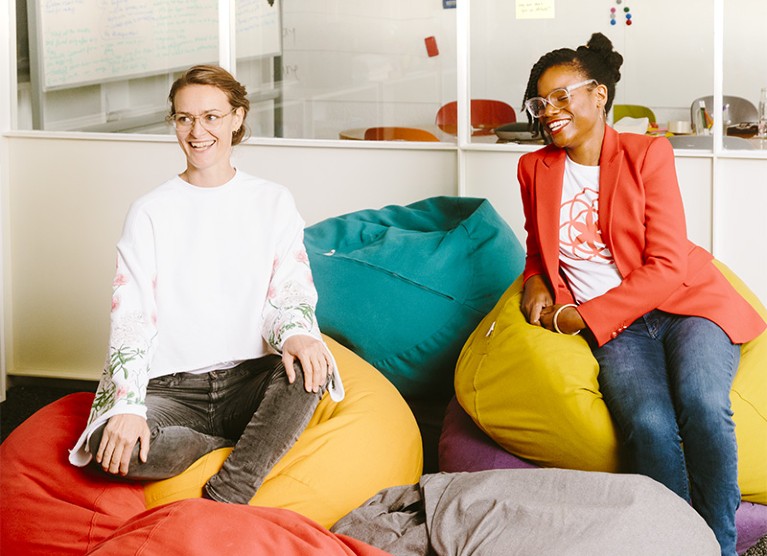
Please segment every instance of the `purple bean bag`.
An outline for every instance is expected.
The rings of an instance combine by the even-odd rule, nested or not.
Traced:
[[[443,472],[468,472],[495,469],[511,469],[536,468],[537,466],[519,458],[506,451],[480,429],[463,409],[454,396],[448,405],[445,413],[438,451],[439,461],[439,470]],[[736,513],[736,525],[738,534],[737,551],[741,555],[752,546],[763,536],[767,535],[767,506],[743,501]]]

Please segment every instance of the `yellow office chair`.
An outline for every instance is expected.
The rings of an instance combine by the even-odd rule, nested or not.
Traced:
[[[613,122],[617,122],[624,117],[640,118],[647,117],[649,120],[650,124],[655,125],[657,121],[655,114],[650,108],[639,105],[617,104],[613,106]]]

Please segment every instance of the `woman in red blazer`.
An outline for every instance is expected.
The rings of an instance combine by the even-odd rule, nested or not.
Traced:
[[[687,239],[683,206],[675,171],[673,149],[666,139],[618,133],[605,124],[613,100],[622,59],[604,35],[594,34],[586,47],[550,51],[533,66],[524,101],[535,131],[545,134],[551,144],[520,159],[518,174],[526,220],[527,250],[522,310],[529,322],[559,333],[577,334],[583,331],[600,366],[600,389],[618,429],[630,470],[652,477],[692,503],[713,530],[725,555],[735,555],[736,532],[734,518],[740,499],[737,478],[737,448],[728,394],[739,362],[739,345],[763,332],[766,323],[713,265],[711,254]]]

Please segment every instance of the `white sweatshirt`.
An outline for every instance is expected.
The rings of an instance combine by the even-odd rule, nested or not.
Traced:
[[[90,434],[113,415],[129,413],[146,416],[144,401],[149,379],[179,372],[198,372],[229,367],[242,361],[280,352],[285,339],[301,333],[321,339],[315,315],[316,293],[303,240],[304,223],[296,209],[292,196],[283,186],[239,172],[227,183],[213,188],[196,187],[176,177],[138,199],[129,210],[118,246],[117,267],[113,287],[110,341],[108,356],[86,429],[69,455],[71,463],[82,466],[92,459],[86,445]],[[334,360],[329,389],[331,397],[337,401],[343,398],[343,388]]]

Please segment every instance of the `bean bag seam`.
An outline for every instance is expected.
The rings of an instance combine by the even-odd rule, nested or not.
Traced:
[[[88,540],[87,550],[90,551],[92,547],[96,546],[105,540],[104,538],[94,543],[93,534],[96,526],[95,523],[100,513],[98,509],[100,506],[101,499],[107,495],[108,487],[104,487],[97,496],[94,497],[89,509],[93,512],[89,521]],[[120,526],[125,524],[138,514],[133,514],[135,515],[123,522]]]
[[[175,514],[178,510],[178,505],[171,504],[167,506],[168,512],[152,526],[151,530],[147,534],[140,547],[138,547],[135,553],[138,556],[144,553],[157,530]]]
[[[401,280],[409,285],[416,287],[420,289],[452,301],[457,301],[456,298],[438,290],[417,282],[412,279],[390,270],[382,268],[369,262],[353,258],[342,253],[333,254],[334,259],[339,259],[360,265]]]
[[[756,406],[748,399],[747,399],[737,390],[733,388],[731,391],[732,394],[736,394],[740,400],[752,409],[763,421],[767,422],[767,415],[763,414],[761,410]]]

